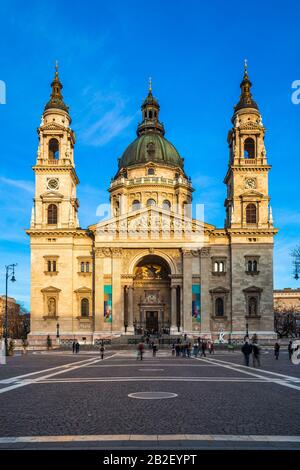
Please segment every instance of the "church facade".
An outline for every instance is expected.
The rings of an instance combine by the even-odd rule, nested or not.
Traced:
[[[75,191],[79,182],[75,168],[75,135],[71,128],[71,118],[61,92],[62,86],[56,68],[50,100],[46,105],[38,131],[39,143],[36,162],[33,168],[35,175],[35,194],[29,231],[31,250],[31,332],[29,336],[31,344],[45,343],[47,336],[65,341],[77,340],[92,343],[107,336],[140,334],[149,331],[175,335],[184,333],[211,339],[217,339],[221,332],[226,339],[241,339],[247,334],[257,333],[260,338],[274,339],[273,302],[273,238],[277,231],[273,225],[268,186],[269,165],[264,143],[265,130],[258,107],[251,94],[251,83],[245,66],[239,102],[235,107],[228,139],[229,152],[227,172],[224,181],[227,187],[225,203],[225,223],[223,229],[193,218],[191,209],[193,192],[192,181],[185,173],[183,160],[173,145],[165,137],[165,129],[159,118],[160,107],[152,92],[150,83],[148,94],[141,107],[142,119],[137,128],[137,137],[126,149],[118,162],[118,169],[108,188],[111,209],[109,218],[87,228],[80,228],[78,216],[79,202]]]

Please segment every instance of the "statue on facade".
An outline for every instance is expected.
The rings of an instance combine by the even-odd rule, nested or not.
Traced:
[[[55,316],[56,314],[56,302],[54,298],[49,298],[48,301],[48,315],[51,316]]]

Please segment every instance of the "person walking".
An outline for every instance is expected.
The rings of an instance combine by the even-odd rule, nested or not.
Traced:
[[[199,352],[199,347],[198,343],[194,343],[193,347],[193,351],[194,357],[197,357]]]
[[[103,361],[104,358],[104,353],[105,349],[103,344],[101,344],[100,351],[100,356]]]
[[[78,341],[77,341],[75,346],[75,350],[76,354],[78,354],[80,350],[80,346]]]
[[[207,344],[205,340],[202,341],[202,345],[201,347],[202,351],[201,356],[207,357],[206,356],[206,354]]]
[[[138,360],[140,357],[141,362],[143,359],[144,349],[144,345],[142,341],[140,344],[139,342],[138,349],[138,358],[137,356]],[[153,350],[153,345],[152,348]]]
[[[212,340],[211,345],[210,352],[211,354],[215,354],[215,346]]]
[[[188,343],[187,348],[187,355],[189,359],[191,357],[192,345],[191,343]]]
[[[76,345],[76,341],[74,340],[72,344],[72,353],[74,354],[75,353]]]
[[[176,350],[175,349],[175,343],[173,343],[172,346],[172,351],[171,349],[172,355],[173,358],[175,355]]]
[[[180,343],[177,343],[175,347],[176,355],[176,357],[179,357],[180,355],[180,350],[181,348]]]
[[[289,341],[288,348],[289,359],[291,362],[291,360],[293,353],[292,341]]]
[[[244,355],[245,365],[249,367],[249,364],[250,356],[252,352],[252,346],[249,342],[249,338],[247,337],[246,336],[245,341],[241,349],[241,350]]]
[[[274,346],[274,355],[276,360],[280,359],[279,358],[280,346],[279,342],[276,342]]]
[[[258,344],[258,342],[256,338],[252,345],[252,351],[253,363],[253,367],[260,367],[260,347]]]
[[[156,357],[157,350],[157,346],[154,342],[152,349],[153,357]]]

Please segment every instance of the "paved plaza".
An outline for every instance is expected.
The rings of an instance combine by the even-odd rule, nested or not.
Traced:
[[[122,448],[126,449],[143,448],[219,448],[300,449],[300,367],[290,363],[286,353],[282,351],[279,361],[275,361],[272,350],[263,351],[261,369],[245,368],[241,352],[228,353],[224,352],[202,358],[173,358],[168,350],[161,350],[154,359],[148,350],[143,361],[137,360],[136,351],[108,351],[103,362],[97,352],[84,352],[75,356],[68,352],[42,352],[9,358],[8,366],[0,366],[0,406],[1,412],[0,449],[61,448]]]

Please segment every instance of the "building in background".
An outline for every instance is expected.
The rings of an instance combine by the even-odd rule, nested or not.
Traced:
[[[28,312],[24,310],[24,309],[21,305],[17,303],[15,298],[9,297],[7,298],[8,314],[8,336],[11,338],[18,339],[25,338],[30,329],[30,316]],[[5,294],[0,297],[0,335],[2,336],[5,319]]]
[[[273,225],[268,184],[269,163],[264,143],[265,130],[257,104],[253,99],[246,65],[239,102],[235,106],[228,138],[229,156],[224,182],[227,188],[224,227],[218,228],[200,219],[193,219],[191,208],[193,193],[192,179],[185,172],[183,159],[172,143],[166,139],[164,126],[160,120],[160,106],[153,94],[151,84],[141,108],[142,114],[136,137],[118,160],[118,167],[109,187],[111,213],[109,218],[87,228],[80,228],[78,216],[79,202],[75,191],[79,182],[75,168],[75,136],[71,127],[71,116],[61,94],[62,86],[56,68],[50,99],[46,105],[38,131],[39,143],[36,162],[33,168],[35,175],[35,194],[29,231],[31,250],[31,343],[45,342],[47,335],[54,337],[59,334],[61,341],[71,341],[74,337],[92,343],[104,335],[137,334],[149,331],[175,335],[181,333],[216,339],[223,330],[226,339],[243,338],[246,332],[258,334],[260,338],[274,339],[273,302],[273,238],[277,231]],[[109,165],[107,161],[94,166],[101,182],[101,164]],[[211,158],[213,174],[213,155],[199,155],[199,167],[203,158]]]

